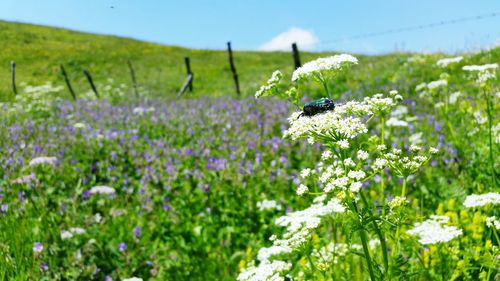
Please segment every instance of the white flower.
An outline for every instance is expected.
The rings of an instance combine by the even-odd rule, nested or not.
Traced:
[[[398,119],[393,117],[391,117],[386,121],[386,125],[390,127],[408,127],[408,122],[401,120]]]
[[[267,81],[266,85],[261,86],[259,90],[255,93],[255,97],[258,98],[266,96],[273,95],[272,90],[276,88],[283,76],[283,75],[279,70],[275,70],[272,74],[271,78]]]
[[[364,160],[368,159],[369,155],[366,151],[362,150],[359,150],[357,153],[357,155],[358,159],[363,160]]]
[[[310,176],[313,172],[310,168],[306,168],[302,170],[301,169],[300,176],[300,177],[304,179]]]
[[[445,80],[442,79],[440,80],[433,81],[427,84],[427,88],[430,90],[435,89],[441,87],[447,86],[448,82]]]
[[[351,184],[349,188],[350,191],[355,193],[359,192],[360,188],[361,190],[362,184],[361,182],[355,182],[351,183]]]
[[[260,202],[257,202],[257,207],[260,211],[269,210],[281,210],[281,205],[277,204],[278,203],[274,200],[264,200]]]
[[[390,209],[392,209],[396,208],[405,204],[408,203],[408,199],[407,201],[406,197],[396,196],[388,203],[388,207],[389,205]]]
[[[53,166],[55,166],[57,162],[57,158],[55,157],[47,157],[41,156],[43,157],[37,157],[33,159],[29,162],[29,166],[36,166],[45,164]]]
[[[80,129],[86,128],[86,124],[84,123],[76,123],[72,126],[75,128]]]
[[[143,280],[142,278],[132,277],[133,278],[122,279],[122,281],[143,281]]]
[[[342,149],[348,149],[349,147],[349,142],[346,140],[345,139],[337,141],[337,145]]]
[[[303,184],[300,184],[296,191],[297,195],[301,196],[303,195],[309,191],[307,186]]]
[[[448,217],[434,216],[431,219],[415,224],[414,228],[410,229],[407,233],[415,236],[419,236],[419,243],[425,245],[451,241],[453,239],[463,234],[462,230],[454,226],[443,225],[448,222],[449,218]]]
[[[323,160],[327,160],[332,158],[333,157],[333,153],[329,150],[324,150],[326,151],[323,151],[321,158]]]
[[[499,220],[494,216],[490,217],[487,217],[486,219],[486,223],[487,227],[492,228],[496,228],[494,229],[500,230],[500,220]]]
[[[376,171],[378,171],[383,169],[388,166],[388,161],[385,159],[381,158],[377,158],[372,166],[372,169]]]
[[[435,154],[439,153],[439,150],[437,148],[431,147],[430,146],[429,151],[431,154]]]
[[[451,104],[455,104],[458,99],[462,94],[463,93],[456,91],[458,92],[455,92],[451,94],[450,93],[449,99],[449,103]]]
[[[481,194],[474,194],[467,196],[463,203],[465,207],[470,208],[479,207],[484,206],[488,204],[500,204],[500,193],[496,193],[492,192],[491,193]]]
[[[35,181],[36,180],[36,176],[33,174],[29,174],[31,175],[22,176],[13,180],[12,181],[13,184],[27,184]]]
[[[409,137],[409,142],[412,144],[418,144],[422,143],[422,139],[423,133],[421,132],[413,134]]]
[[[280,280],[280,273],[286,271],[291,270],[292,264],[282,261],[269,261],[267,262],[261,262],[257,267],[253,265],[246,268],[238,275],[237,280],[240,281],[259,281],[270,280],[275,281]]]
[[[332,57],[320,58],[306,63],[300,67],[295,70],[292,75],[292,81],[296,81],[300,79],[320,74],[323,71],[335,70],[339,70],[348,65],[353,64],[357,64],[358,60],[354,56],[346,54],[339,54],[341,55],[330,56]]]
[[[421,147],[417,145],[412,144],[410,147],[410,151],[413,152],[417,152],[421,150]]]
[[[346,158],[344,161],[344,165],[347,167],[355,167],[356,165],[354,161],[350,158]]]
[[[441,59],[437,61],[436,65],[443,68],[447,66],[452,63],[456,63],[460,62],[463,58],[462,56],[457,56],[459,57],[445,58]]]
[[[468,65],[463,67],[462,69],[466,71],[473,71],[484,72],[490,70],[496,69],[498,68],[498,64],[496,63],[492,64],[476,65]]]
[[[285,253],[289,253],[293,250],[291,247],[284,245],[286,246],[273,246],[266,248],[261,248],[258,253],[257,255],[257,259],[262,262],[266,262],[273,256]]]
[[[89,191],[90,194],[113,194],[115,193],[115,189],[111,187],[107,186],[93,186]]]
[[[69,231],[63,230],[60,235],[62,240],[64,240],[69,239],[73,237],[73,234]]]
[[[348,173],[348,177],[352,179],[361,180],[365,178],[366,174],[364,171],[360,170],[358,171],[349,171]]]
[[[419,84],[415,87],[415,91],[419,92],[427,88],[427,84],[424,82]]]

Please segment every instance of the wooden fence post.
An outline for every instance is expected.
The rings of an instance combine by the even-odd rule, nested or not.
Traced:
[[[139,95],[138,91],[137,86],[136,78],[134,69],[130,60],[128,60],[128,65],[132,81],[135,95],[136,95],[137,98]]]
[[[301,67],[300,57],[299,55],[299,51],[296,43],[293,43],[292,46],[292,50],[294,62],[294,68],[296,69],[300,67]]]
[[[64,78],[71,95],[75,101],[77,100],[75,92],[74,92],[69,79],[65,70],[64,66],[61,64],[60,66],[61,72]]]
[[[189,57],[185,57],[185,63],[188,77],[191,76],[191,79],[189,79],[188,88],[189,86],[189,91],[192,92],[193,90],[193,82],[194,76],[191,70],[190,64],[190,60]]]
[[[11,77],[12,85],[12,89],[15,95],[17,95],[17,91],[15,77],[16,63],[15,61],[11,61]]]
[[[236,92],[239,96],[241,94],[240,89],[239,83],[238,76],[234,63],[231,45],[231,42],[227,42],[228,53],[229,57],[229,62],[231,70],[233,77],[234,83],[235,81]]]
[[[83,70],[84,74],[86,77],[90,85],[92,90],[96,96],[96,98],[100,98],[100,97],[93,81],[93,79],[89,71],[87,70]]]

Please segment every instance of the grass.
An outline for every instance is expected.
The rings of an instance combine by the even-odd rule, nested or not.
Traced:
[[[127,63],[128,59],[133,63],[138,81],[151,95],[173,97],[177,93],[184,81],[186,74],[184,57],[189,55],[195,77],[194,84],[194,92],[190,96],[208,95],[213,96],[236,96],[228,61],[228,56],[226,50],[201,50],[162,45],[113,36],[91,34],[50,27],[0,21],[0,101],[12,99],[10,71],[10,61],[15,60],[17,64],[17,83],[24,81],[30,85],[39,85],[49,81],[59,85],[65,85],[59,69],[60,64],[64,64],[77,95],[91,90],[83,72],[85,68],[92,73],[96,84],[105,84],[111,77],[116,85],[123,83],[131,86],[131,79]],[[293,70],[293,62],[291,52],[264,52],[234,51],[234,58],[240,81],[243,96],[251,96],[276,68],[289,75]],[[388,54],[390,55],[368,57],[359,56],[361,67],[354,68],[349,78],[347,86],[351,91],[363,91],[367,89],[375,89],[397,83],[393,75],[409,54]],[[301,61],[305,62],[327,54],[301,52]],[[346,87],[332,89],[338,92],[346,91]],[[499,53],[497,48],[495,55],[498,62]],[[376,75],[377,79],[364,79]],[[238,48],[238,42],[234,42],[233,47]],[[65,88],[64,95],[70,97]],[[221,42],[221,47],[225,46],[225,42]]]

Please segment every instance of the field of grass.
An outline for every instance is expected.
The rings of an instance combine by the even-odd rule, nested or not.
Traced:
[[[462,66],[499,63],[500,48],[464,55],[462,59],[442,67],[436,64],[443,54],[390,54],[383,56],[357,56],[359,63],[337,70],[325,70],[289,83],[293,71],[291,53],[234,52],[244,96],[236,98],[226,51],[193,50],[31,25],[0,22],[0,213],[0,280],[124,280],[135,277],[145,280],[497,280],[500,276],[500,189],[499,185],[500,105],[498,70],[493,64],[485,71],[465,71]],[[289,101],[301,105],[313,99],[330,96],[336,108],[310,116],[301,115]],[[183,56],[191,56],[195,91],[180,99],[174,97],[185,77]],[[80,100],[72,101],[58,70],[62,62],[66,67]],[[19,96],[15,97],[10,89],[9,61],[15,59],[18,65]],[[276,69],[283,71],[283,79],[270,82],[263,94],[277,97],[254,99],[254,94]],[[134,97],[126,61],[133,61],[141,88],[141,97]],[[90,69],[103,97],[94,98],[81,70]],[[303,62],[333,54],[302,53]]]

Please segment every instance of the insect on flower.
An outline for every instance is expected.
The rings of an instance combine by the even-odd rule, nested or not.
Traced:
[[[308,103],[303,106],[303,112],[299,115],[299,119],[302,116],[306,116],[310,117],[320,113],[322,113],[330,110],[334,110],[335,106],[334,103],[331,99],[325,98],[320,98],[322,99],[312,101]]]

